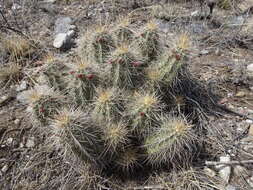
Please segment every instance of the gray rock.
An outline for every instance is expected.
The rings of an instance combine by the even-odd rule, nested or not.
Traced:
[[[58,18],[55,22],[55,27],[54,31],[56,35],[60,33],[66,33],[71,29],[73,28],[72,21],[73,20],[69,17],[62,17]]]
[[[35,141],[34,137],[30,137],[30,139],[29,137],[26,143],[26,147],[28,148],[31,148],[35,146]]]
[[[242,26],[244,24],[245,20],[246,19],[242,16],[236,16],[234,17],[228,21],[228,26],[231,27],[235,27]]]
[[[239,189],[234,186],[232,185],[227,185],[226,188],[226,190],[237,190]]]

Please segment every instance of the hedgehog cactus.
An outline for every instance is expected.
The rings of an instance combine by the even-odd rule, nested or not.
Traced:
[[[36,86],[32,89],[24,92],[18,97],[18,99],[25,103],[27,103],[29,107],[28,108],[27,110],[31,117],[31,121],[38,122],[43,125],[46,125],[56,112],[58,108],[60,108],[66,101],[65,97],[62,96],[57,93],[51,88],[48,88],[50,87],[43,85],[45,86]]]
[[[131,123],[133,130],[137,131],[138,135],[142,136],[148,134],[149,134],[149,130],[153,127],[156,120],[162,110],[162,105],[159,99],[155,93],[141,92],[142,93],[135,92],[134,96],[133,97],[128,106],[127,111],[132,123]]]
[[[101,142],[100,138],[101,132],[98,127],[94,124],[88,115],[80,110],[68,109],[64,108],[57,112],[54,117],[51,121],[50,126],[52,138],[53,142],[55,146],[62,147],[65,149],[70,149],[81,158],[85,161],[93,162],[97,163],[97,158],[100,154],[103,149],[101,147]]]
[[[160,52],[159,41],[158,27],[155,21],[149,21],[151,22],[147,23],[143,30],[139,35],[139,43],[142,54],[145,58],[149,61],[156,59]]]
[[[117,23],[116,28],[114,32],[117,38],[117,41],[121,43],[123,42],[127,42],[132,41],[134,37],[134,33],[131,29],[130,26],[131,22],[130,18],[126,17],[128,18],[122,18],[120,19],[118,25]]]
[[[26,98],[35,116],[46,126],[48,125],[53,134],[52,138],[57,146],[72,151],[85,162],[102,163],[106,166],[112,166],[126,173],[133,171],[139,165],[144,166],[151,163],[155,167],[159,168],[161,163],[174,165],[186,158],[191,158],[196,142],[194,133],[197,126],[190,125],[180,111],[188,102],[187,95],[178,89],[187,78],[186,62],[188,57],[186,49],[190,47],[189,40],[186,34],[180,36],[174,47],[170,49],[162,48],[157,26],[154,21],[150,22],[145,26],[140,38],[133,38],[129,20],[126,20],[110,31],[107,26],[97,27],[89,37],[85,36],[81,49],[80,59],[72,63],[65,64],[62,70],[56,67],[50,67],[53,71],[58,69],[60,79],[64,80],[63,91],[70,101],[66,103],[49,88],[41,90],[41,88],[26,92]],[[59,89],[58,82],[52,78],[51,83],[55,89]],[[76,109],[64,109],[71,106]],[[52,75],[53,78],[58,79],[56,76]]]
[[[67,92],[72,96],[76,105],[83,106],[87,105],[88,101],[89,101],[93,98],[95,91],[95,87],[96,87],[98,83],[99,77],[96,71],[96,65],[87,60],[81,60],[73,64],[69,64],[65,65],[69,68],[68,74],[66,78],[66,83],[68,84],[67,88]]]
[[[187,161],[193,153],[194,147],[194,141],[196,140],[193,129],[193,126],[189,124],[181,118],[171,117],[172,118],[162,117],[160,120],[161,124],[160,128],[156,129],[154,133],[145,139],[144,146],[146,148],[149,162],[153,164],[158,164],[165,163],[169,162],[174,164],[181,160]]]
[[[108,30],[108,26],[97,26],[93,32],[92,37],[92,41],[91,45],[94,50],[94,55],[93,55],[98,63],[104,63],[106,58],[111,50],[114,46],[114,42],[111,35]]]
[[[123,88],[132,88],[138,85],[140,85],[142,75],[140,71],[142,70],[143,61],[139,58],[137,53],[134,50],[134,48],[127,44],[121,44],[114,50],[109,58],[108,64],[112,65],[111,66],[110,72],[113,86],[119,86]]]

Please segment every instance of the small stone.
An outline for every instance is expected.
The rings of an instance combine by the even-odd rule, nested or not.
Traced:
[[[249,136],[252,136],[253,138],[253,125],[250,125],[249,132]],[[252,140],[252,142],[253,142],[253,141]]]
[[[253,189],[253,176],[248,179],[247,180],[247,181],[251,188],[252,187]]]
[[[236,188],[236,187],[231,185],[227,185],[226,188],[226,190],[238,190],[238,188]]]
[[[41,2],[45,3],[49,3],[53,4],[57,1],[55,0],[45,0]]]
[[[21,8],[21,6],[16,3],[14,3],[11,8],[11,9],[15,11],[16,10],[22,9]]]
[[[10,139],[9,137],[6,141],[6,144],[9,146],[12,144],[13,140],[14,139],[10,137]]]
[[[35,144],[34,139],[35,141],[34,137],[30,137],[30,139],[29,137],[26,143],[26,147],[28,148],[31,148],[35,146]]]
[[[203,50],[199,53],[202,55],[206,55],[210,52],[207,50]]]
[[[192,11],[191,16],[197,16],[199,13],[199,11],[197,10],[193,12]]]
[[[3,173],[6,173],[9,168],[8,165],[4,165],[1,170]]]
[[[20,119],[15,119],[14,122],[14,124],[18,125],[20,123]]]
[[[238,97],[242,97],[246,96],[246,93],[244,91],[241,91],[237,92],[235,96]]]
[[[20,143],[19,147],[22,148],[24,147],[24,144],[22,143]]]
[[[251,89],[249,90],[253,91],[253,86],[252,86],[248,88]]]
[[[217,165],[216,168],[219,169],[219,175],[227,184],[229,181],[231,172],[231,168],[230,166],[221,164],[222,165]],[[220,158],[220,162],[229,162],[230,160],[230,156],[228,155],[226,156],[221,156]]]
[[[247,67],[247,71],[249,72],[253,72],[253,64],[249,64]]]
[[[205,167],[204,170],[205,174],[211,177],[215,177],[216,176],[216,172],[213,170],[207,167]]]
[[[248,119],[244,121],[248,124],[253,124],[253,120],[249,119]]]
[[[68,35],[65,33],[61,33],[57,34],[54,40],[53,45],[55,48],[62,48],[66,43],[68,39]]]
[[[27,89],[27,82],[26,81],[22,81],[20,85],[17,86],[16,91],[19,92]]]

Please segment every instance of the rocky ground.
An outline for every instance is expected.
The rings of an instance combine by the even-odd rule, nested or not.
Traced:
[[[173,3],[149,2],[140,1],[141,3],[121,1],[71,0],[67,1],[47,0],[40,1],[30,0],[25,1],[21,0],[14,1],[2,0],[0,4],[1,17],[0,22],[0,39],[13,38],[17,35],[29,40],[29,51],[24,58],[16,59],[18,52],[11,57],[4,49],[3,39],[0,49],[0,69],[6,65],[18,62],[21,67],[22,72],[7,85],[1,83],[0,98],[0,189],[104,189],[170,189],[171,179],[180,184],[175,175],[172,179],[166,172],[154,173],[147,173],[127,179],[116,179],[112,176],[101,176],[95,173],[91,175],[92,169],[83,167],[77,160],[62,159],[60,155],[47,144],[46,138],[30,124],[25,112],[26,106],[21,104],[16,98],[19,93],[35,85],[38,74],[43,68],[43,64],[52,60],[63,63],[71,62],[75,58],[81,38],[89,27],[98,22],[108,23],[122,16],[130,13],[137,25],[153,17],[158,24],[160,31],[168,41],[172,40],[175,33],[183,31],[188,33],[192,41],[190,53],[191,57],[189,65],[194,77],[200,81],[221,97],[219,106],[225,106],[234,112],[220,113],[218,117],[210,116],[208,123],[214,127],[215,135],[211,135],[208,141],[213,156],[203,159],[192,168],[216,178],[221,186],[208,189],[224,189],[228,190],[243,189],[253,189],[253,52],[253,1],[249,0],[239,3],[236,7],[225,10],[221,8],[216,8],[212,17],[207,19],[202,17],[198,3],[194,2]]]

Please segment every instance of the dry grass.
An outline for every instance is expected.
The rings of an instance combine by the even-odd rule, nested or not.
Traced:
[[[21,66],[15,63],[12,63],[8,65],[2,67],[0,71],[0,86],[8,87],[9,86],[18,82],[20,79],[22,75],[22,70]]]
[[[21,58],[23,58],[30,55],[33,51],[33,47],[31,46],[31,42],[23,37],[15,35],[10,35],[8,36],[7,36],[0,38],[0,42],[2,43],[3,48],[5,51],[5,52],[9,54],[10,58],[10,60],[17,60]]]

